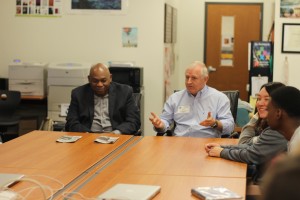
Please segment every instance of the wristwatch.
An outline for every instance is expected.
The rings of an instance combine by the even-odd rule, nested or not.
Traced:
[[[213,125],[210,126],[213,128],[217,128],[218,126],[218,121],[216,119]]]

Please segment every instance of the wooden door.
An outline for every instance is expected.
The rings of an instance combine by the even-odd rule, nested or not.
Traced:
[[[259,3],[252,4],[232,3],[206,3],[206,12],[205,43],[205,49],[204,56],[205,62],[208,67],[210,66],[216,69],[216,71],[211,71],[208,85],[219,90],[240,90],[240,98],[244,100],[248,100],[248,96],[247,85],[249,82],[248,59],[248,42],[253,41],[261,41],[262,10],[263,6]],[[232,64],[224,64],[221,60],[221,55],[224,56],[221,52],[224,46],[223,42],[224,38],[224,32],[222,35],[222,18],[224,21],[224,17],[229,17],[233,19],[233,23],[234,25],[232,29],[233,33],[232,44],[233,42],[232,54],[228,55],[233,57],[231,59]]]

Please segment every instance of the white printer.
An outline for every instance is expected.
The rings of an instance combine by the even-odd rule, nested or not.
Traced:
[[[46,69],[47,65],[46,63],[32,62],[17,62],[9,65],[9,70],[8,68],[9,76],[9,90],[15,90],[20,91],[22,96],[36,96],[45,97],[46,93]]]
[[[74,88],[89,82],[87,76],[88,78],[90,68],[92,64],[90,63],[50,63],[48,67],[48,117],[54,121],[64,122],[67,115],[68,107],[70,103],[71,97],[71,92]]]

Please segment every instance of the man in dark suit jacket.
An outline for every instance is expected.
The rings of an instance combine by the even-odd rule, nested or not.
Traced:
[[[71,101],[67,117],[67,122],[65,127],[66,131],[75,132],[113,132],[117,134],[135,134],[140,128],[141,123],[140,118],[139,109],[136,104],[133,95],[132,88],[129,86],[113,82],[112,81],[112,76],[110,73],[108,68],[102,63],[97,64],[92,66],[88,77],[89,83],[78,87],[73,90],[71,96]]]

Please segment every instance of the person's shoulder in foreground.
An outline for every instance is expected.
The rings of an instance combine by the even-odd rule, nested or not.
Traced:
[[[299,200],[300,198],[299,182],[300,178],[300,153],[291,157],[287,157],[279,162],[272,166],[272,168],[267,171],[262,183],[261,188],[262,197],[261,200]]]

